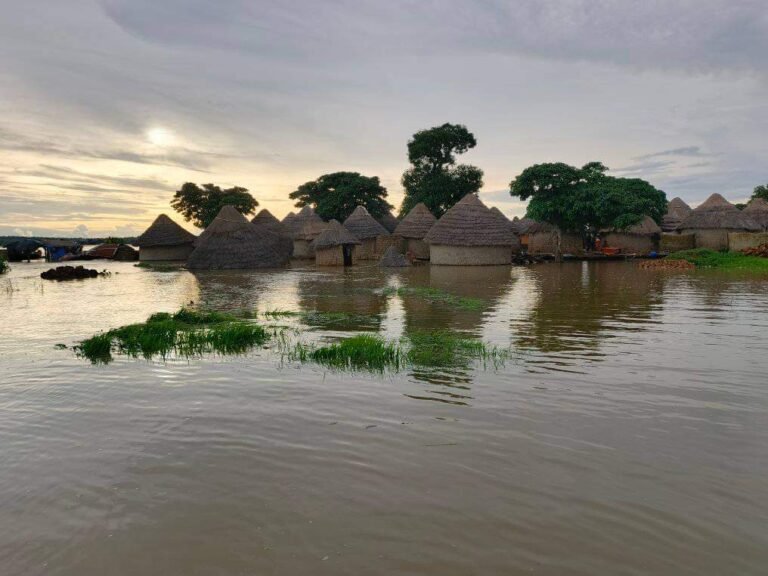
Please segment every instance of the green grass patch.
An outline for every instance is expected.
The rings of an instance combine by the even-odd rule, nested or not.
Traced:
[[[763,258],[755,256],[750,256],[737,252],[720,252],[707,249],[696,249],[671,253],[667,258],[673,260],[685,260],[694,264],[700,268],[714,268],[728,270],[743,270],[763,272],[768,272],[768,258]]]
[[[414,297],[423,299],[429,301],[444,304],[456,308],[470,310],[481,310],[487,305],[482,299],[457,296],[436,288],[426,287],[403,287],[397,288],[387,287],[381,293],[386,296],[397,295],[404,297]]]
[[[416,332],[409,335],[407,339],[408,346],[406,353],[407,360],[415,366],[432,367],[451,367],[466,365],[475,360],[490,361],[497,365],[501,365],[508,355],[507,351],[488,345],[478,339],[463,337],[453,332],[442,331]]]
[[[265,343],[271,338],[271,334],[263,327],[230,314],[210,311],[199,311],[183,308],[175,313],[155,313],[146,322],[124,326],[92,337],[79,343],[75,352],[95,363],[109,363],[113,358],[113,353],[134,357],[149,359],[156,357],[166,358],[170,354],[186,357],[198,357],[207,353],[240,354]]]
[[[340,342],[314,349],[308,349],[303,345],[298,345],[298,357],[305,361],[309,360],[328,367],[343,370],[361,370],[382,372],[387,369],[398,369],[402,362],[402,351],[397,344],[391,343],[376,335],[362,334],[341,340]]]
[[[360,325],[373,325],[378,321],[375,316],[341,312],[299,311],[277,310],[268,311],[262,312],[262,316],[269,319],[273,319],[291,317],[297,318],[306,324],[314,326],[337,328],[341,328],[345,326]]]

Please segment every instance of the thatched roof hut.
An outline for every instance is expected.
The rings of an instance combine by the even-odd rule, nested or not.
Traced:
[[[424,203],[419,203],[400,221],[393,234],[404,238],[423,239],[437,220]]]
[[[750,201],[744,210],[744,213],[761,226],[764,230],[768,230],[768,202],[761,198],[755,198]]]
[[[264,229],[277,235],[280,240],[280,244],[289,258],[293,252],[293,241],[286,226],[266,209],[263,209],[250,221],[253,226]]]
[[[691,207],[680,198],[676,197],[668,203],[667,211],[663,218],[661,228],[663,232],[674,232],[679,225],[692,211]]]
[[[285,226],[290,229],[290,222],[296,218],[296,214],[292,211],[291,211],[282,219],[281,223]]]
[[[165,214],[160,214],[149,227],[137,239],[134,244],[142,248],[161,246],[175,246],[194,243],[196,237],[191,233],[180,226]]]
[[[423,240],[430,246],[430,261],[434,264],[461,265],[480,265],[509,264],[511,260],[511,248],[518,242],[511,229],[509,221],[487,208],[477,195],[472,193],[467,195],[445,213],[430,230]]]
[[[359,240],[363,240],[374,239],[381,235],[389,235],[389,231],[381,224],[371,216],[367,209],[363,206],[357,206],[350,216],[344,221],[343,226]]]
[[[315,254],[316,262],[319,265],[331,266],[352,265],[354,262],[354,256],[355,246],[360,244],[356,237],[336,220],[331,220],[312,243],[312,248]]]
[[[551,255],[557,252],[557,227],[550,223],[538,221],[525,217],[512,227],[517,230],[517,234],[528,253],[536,255]],[[578,233],[560,232],[560,251],[565,254],[578,254],[584,250],[583,239]]]
[[[311,241],[315,239],[325,228],[326,224],[309,205],[302,208],[302,209],[291,222],[290,227],[293,238],[302,240]]]
[[[232,206],[227,205],[222,208],[214,220],[205,230],[205,236],[201,235],[194,250],[188,259],[187,266],[191,269],[245,269],[282,267],[287,261],[288,257],[281,245],[277,235],[259,226],[254,226],[239,212]]]
[[[388,211],[382,216],[376,219],[388,232],[393,233],[399,224],[399,220],[390,212],[392,211]]]
[[[662,230],[654,220],[646,215],[641,221],[624,229],[611,229],[604,232],[604,239],[606,246],[619,249],[622,253],[633,254],[647,254],[658,250],[660,238]]]
[[[706,201],[696,208],[682,221],[677,230],[681,232],[694,234],[696,247],[717,250],[728,250],[728,233],[733,232],[746,232],[761,231],[761,226],[750,217],[749,213],[738,209],[719,194],[713,194]]]
[[[407,267],[411,265],[407,258],[402,254],[398,252],[394,246],[390,246],[379,261],[379,266],[384,267]]]

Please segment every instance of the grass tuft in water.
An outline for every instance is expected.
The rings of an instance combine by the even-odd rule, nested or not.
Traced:
[[[407,339],[408,346],[406,356],[409,363],[416,366],[431,367],[452,367],[466,365],[475,360],[490,361],[496,366],[501,365],[508,356],[508,352],[493,346],[488,345],[477,339],[464,337],[448,331],[434,331],[430,332],[415,332],[410,334]]]
[[[481,299],[475,298],[461,297],[441,290],[436,288],[426,287],[402,287],[398,288],[388,287],[381,292],[386,296],[397,295],[404,297],[410,296],[420,298],[429,301],[448,305],[456,308],[470,310],[482,310],[487,304]]]
[[[690,250],[675,252],[666,257],[667,259],[674,260],[685,260],[692,263],[701,268],[712,268],[736,270],[763,271],[768,272],[768,258],[746,255],[739,252],[722,252],[706,249],[695,249]]]
[[[230,314],[208,311],[199,311],[183,308],[175,313],[155,313],[146,322],[124,326],[92,337],[81,342],[76,348],[77,353],[95,363],[107,363],[111,361],[113,352],[132,357],[141,357],[148,359],[158,356],[165,359],[171,353],[184,357],[197,357],[207,353],[240,354],[267,342],[272,335],[263,327],[240,319]]]
[[[389,342],[377,335],[362,334],[341,340],[340,342],[314,349],[308,349],[303,345],[299,346],[298,359],[310,360],[325,366],[338,369],[364,370],[382,372],[388,368],[397,369],[401,366],[402,352],[397,344]]]

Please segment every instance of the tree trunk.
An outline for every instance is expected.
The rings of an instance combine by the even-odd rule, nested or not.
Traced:
[[[555,230],[556,240],[555,261],[559,263],[563,261],[562,255],[562,251],[561,247],[562,239],[561,231],[559,227],[556,227]]]

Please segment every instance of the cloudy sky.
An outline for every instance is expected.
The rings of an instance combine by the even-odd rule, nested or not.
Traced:
[[[246,186],[263,205],[281,217],[292,208],[286,196],[300,184],[330,171],[349,170],[380,176],[396,206],[403,197],[399,179],[406,166],[406,142],[415,131],[446,122],[465,123],[478,139],[478,146],[461,159],[486,171],[481,197],[512,216],[525,211],[506,191],[510,180],[529,164],[558,160],[577,165],[600,159],[616,174],[643,177],[669,194],[696,204],[714,191],[740,201],[768,177],[768,3],[764,0],[328,0],[50,0],[2,1],[0,39],[0,234],[128,234],[141,231],[160,211],[169,212],[168,200],[184,180]]]

